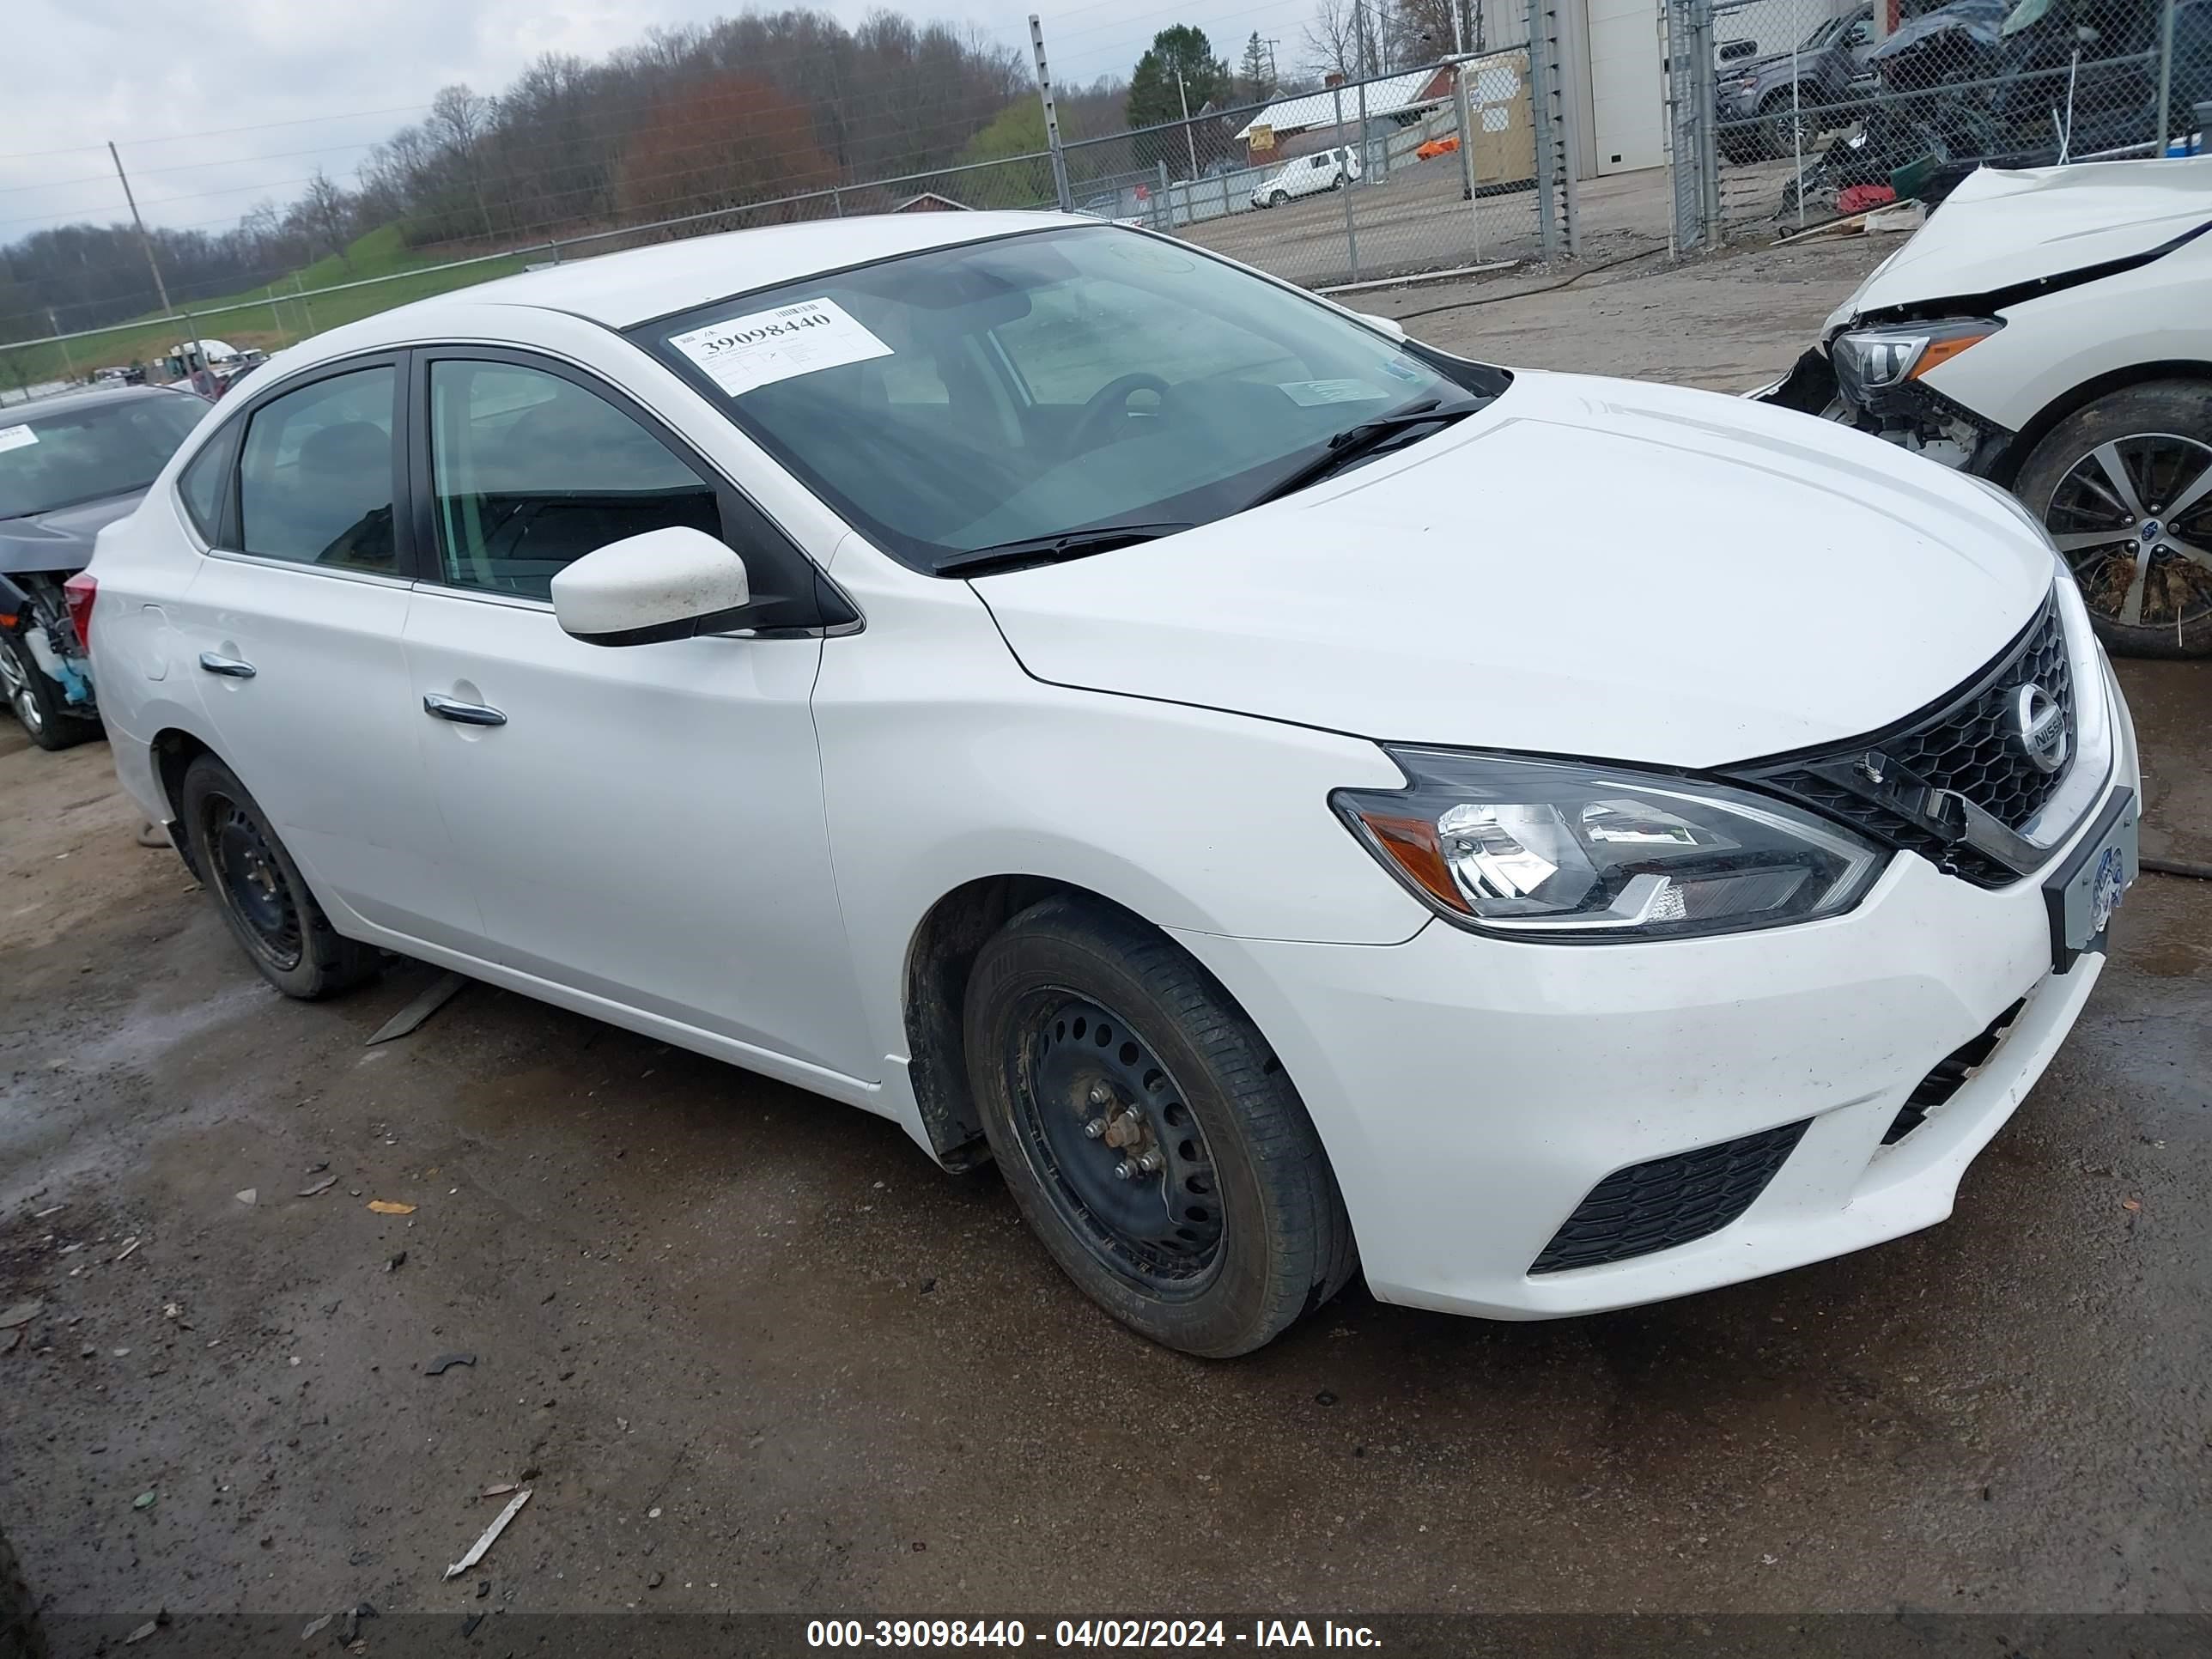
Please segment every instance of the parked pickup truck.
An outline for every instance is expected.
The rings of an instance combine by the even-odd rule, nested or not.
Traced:
[[[1871,5],[1825,20],[1791,52],[1724,60],[1718,66],[1717,85],[1719,143],[1725,159],[1739,165],[1792,154],[1794,118],[1802,127],[1798,143],[1809,153],[1820,130],[1845,124],[1838,111],[1856,100],[1861,85],[1873,83],[1864,59],[1875,43]]]

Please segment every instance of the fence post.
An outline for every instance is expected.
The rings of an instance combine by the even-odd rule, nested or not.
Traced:
[[[1717,244],[1723,238],[1723,223],[1719,187],[1717,134],[1717,100],[1712,0],[1690,0],[1694,22],[1692,73],[1695,77],[1696,103],[1702,134],[1699,147],[1700,180],[1705,241],[1708,246]]]
[[[1052,173],[1059,210],[1064,213],[1073,212],[1073,203],[1053,89],[1048,66],[1039,15],[1030,14],[1029,22]]]
[[[1477,141],[1466,81],[1468,64],[1462,63],[1454,64],[1454,108],[1462,165],[1462,181],[1468,204],[1473,238],[1472,264],[1482,261],[1479,200],[1476,195],[1477,179],[1474,156]]]
[[[840,219],[842,217],[842,187],[833,186],[832,193],[834,216]]]
[[[2171,94],[2175,18],[2179,0],[2161,0],[2156,109],[2157,130],[2153,157],[2164,157],[2171,134]]]
[[[1348,180],[1342,192],[1349,269],[1348,283],[1360,280],[1353,203],[1354,191]],[[1341,82],[1334,90],[1335,135],[1339,140],[1339,155],[1340,159],[1350,152],[1342,144],[1344,116]]]
[[[1528,0],[1528,58],[1540,258],[1547,262],[1558,257],[1559,249],[1557,216],[1557,155],[1553,131],[1552,85],[1553,79],[1550,48],[1550,0]]]
[[[1173,216],[1170,180],[1164,159],[1156,161],[1156,180],[1154,203],[1155,228],[1164,233],[1171,233],[1173,228]]]

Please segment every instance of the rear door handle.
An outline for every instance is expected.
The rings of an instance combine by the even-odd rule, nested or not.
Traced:
[[[507,714],[495,708],[483,704],[469,702],[428,692],[422,698],[425,714],[454,723],[483,726],[500,726],[507,723]]]
[[[251,663],[237,659],[222,656],[213,653],[201,653],[198,664],[204,671],[215,675],[240,679],[249,679],[256,677],[257,670]]]

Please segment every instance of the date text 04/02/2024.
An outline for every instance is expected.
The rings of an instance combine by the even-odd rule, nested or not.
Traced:
[[[1061,1650],[1220,1648],[1238,1645],[1256,1649],[1380,1647],[1379,1636],[1368,1626],[1301,1620],[1255,1620],[1248,1628],[1236,1628],[1222,1620],[1062,1619],[1052,1625],[1051,1645]],[[1031,1633],[1020,1620],[809,1620],[805,1636],[810,1648],[1024,1647]],[[1036,1632],[1040,1645],[1044,1645],[1044,1632]]]

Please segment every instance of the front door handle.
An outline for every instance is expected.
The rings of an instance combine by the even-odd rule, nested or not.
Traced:
[[[238,659],[222,656],[213,653],[201,653],[198,664],[204,671],[215,675],[240,679],[249,679],[256,677],[257,670],[251,663]]]
[[[503,712],[488,705],[469,702],[428,692],[422,699],[425,714],[454,723],[483,726],[499,726],[507,723],[507,716]]]

